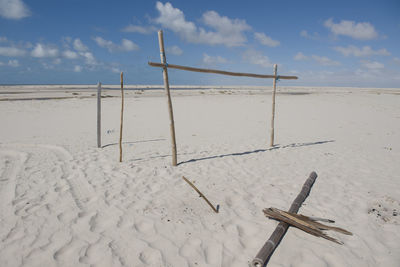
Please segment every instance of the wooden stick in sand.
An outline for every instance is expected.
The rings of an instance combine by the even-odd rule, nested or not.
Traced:
[[[183,176],[181,177],[198,193],[207,203],[214,211],[214,212],[218,213],[219,211],[219,205],[216,206],[216,209],[211,203],[199,190],[196,186],[186,178]]]
[[[266,75],[260,74],[246,73],[232,72],[213,69],[208,69],[198,68],[186,66],[176,65],[172,64],[168,64],[167,67],[170,68],[188,71],[195,72],[207,73],[211,73],[225,75],[241,77],[263,78],[275,78],[275,75]],[[166,66],[167,65],[162,63],[148,62],[148,65],[154,67],[158,67],[165,68]],[[296,76],[279,76],[279,79],[298,79],[298,77]]]
[[[120,155],[119,162],[122,162],[122,141],[123,125],[123,121],[124,103],[124,97],[123,80],[123,73],[122,71],[120,75],[121,89],[121,109],[120,126],[120,134],[119,143]]]
[[[101,82],[98,82],[97,89],[97,147],[100,148],[101,148]]]
[[[165,52],[164,48],[163,33],[161,29],[159,32],[158,30],[158,35],[160,51],[161,62],[163,65],[163,73],[164,85],[167,97],[168,107],[170,122],[171,145],[172,147],[172,164],[173,166],[177,166],[177,151],[176,146],[175,129],[173,111],[169,85],[167,66],[168,66],[166,60]]]
[[[270,145],[272,148],[274,145],[274,128],[275,110],[275,104],[276,90],[277,72],[277,64],[274,64],[274,74],[273,85],[272,102],[272,110],[271,127]]]
[[[261,249],[253,260],[250,266],[255,267],[260,267],[265,266],[275,249],[283,238],[289,226],[290,225],[284,222],[280,222],[268,240]],[[301,191],[296,198],[289,209],[289,213],[297,213],[302,204],[305,200],[309,194],[312,187],[318,175],[314,172],[312,172],[309,177],[304,184]]]

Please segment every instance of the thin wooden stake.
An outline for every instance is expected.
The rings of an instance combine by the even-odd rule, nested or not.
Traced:
[[[120,152],[120,156],[119,161],[122,162],[122,141],[123,125],[123,121],[124,103],[124,97],[123,80],[123,73],[122,71],[120,75],[121,89],[121,110],[120,133],[119,144]]]
[[[182,176],[183,179],[198,193],[207,203],[214,211],[214,212],[218,213],[219,211],[219,205],[217,205],[216,209],[211,203],[200,191],[194,184],[189,181],[186,177]]]
[[[171,100],[169,84],[167,66],[166,57],[164,47],[163,35],[163,31],[161,29],[158,33],[160,52],[161,63],[164,64],[163,71],[163,73],[164,85],[167,97],[168,107],[170,122],[171,145],[172,147],[172,164],[173,166],[177,166],[177,150],[176,146],[175,129],[173,111],[172,102]]]
[[[101,82],[98,82],[97,89],[97,147],[100,148],[101,148]]]
[[[272,148],[274,145],[274,128],[275,110],[275,105],[276,89],[277,71],[277,64],[274,64],[274,74],[273,85],[272,102],[272,110],[271,127],[270,145]]]
[[[260,250],[257,255],[254,259],[251,264],[252,267],[260,267],[265,266],[267,262],[271,256],[277,246],[283,238],[289,226],[290,225],[284,222],[280,222],[268,240]],[[314,172],[312,172],[309,177],[304,184],[301,191],[296,198],[289,209],[289,213],[297,213],[302,204],[305,200],[309,194],[312,186],[317,178],[317,174]]]

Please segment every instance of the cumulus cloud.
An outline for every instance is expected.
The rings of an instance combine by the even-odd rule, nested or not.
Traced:
[[[31,13],[29,9],[23,1],[19,0],[0,0],[0,16],[5,18],[8,19],[16,19],[16,20],[24,18],[30,16]]]
[[[101,47],[108,49],[109,52],[125,52],[129,51],[138,50],[139,48],[139,46],[133,42],[127,39],[122,39],[121,43],[122,44],[118,45],[109,40],[106,40],[101,37],[94,37],[95,42]]]
[[[347,46],[349,47],[340,47],[340,46],[333,48],[337,51],[341,53],[345,56],[365,57],[377,55],[384,56],[388,56],[391,54],[384,48],[378,50],[374,50],[369,46],[365,46],[361,48],[351,45]]]
[[[70,59],[77,59],[78,57],[78,53],[77,53],[74,51],[69,50],[65,50],[62,54],[65,58]]]
[[[309,58],[302,53],[303,52],[299,52],[294,56],[294,60],[298,60],[298,61],[302,60],[306,60]]]
[[[312,55],[311,58],[319,64],[325,66],[336,66],[340,65],[340,62],[332,60],[327,57],[323,56]]]
[[[375,29],[373,25],[368,22],[361,22],[357,23],[354,21],[343,20],[338,23],[334,23],[332,17],[324,22],[324,26],[331,30],[332,33],[336,35],[341,35],[348,36],[354,39],[363,40],[369,40],[377,38],[378,34]]]
[[[15,47],[9,46],[7,47],[0,47],[0,56],[15,57],[24,56],[26,53],[26,51],[22,49]]]
[[[99,64],[98,63],[95,58],[91,52],[85,51],[87,52],[79,52],[79,55],[83,57],[85,59],[85,63],[88,65],[94,66]]]
[[[116,73],[120,73],[121,71],[121,69],[115,66],[111,66],[110,70],[112,71],[110,72]]]
[[[57,56],[59,51],[58,50],[56,47],[50,46],[49,46],[39,43],[38,42],[32,51],[31,54],[33,57],[41,58],[50,57],[55,57]]]
[[[19,65],[19,61],[15,59],[14,60],[10,60],[8,61],[8,65],[12,67],[18,67]]]
[[[220,56],[209,56],[208,54],[204,53],[203,56],[203,61],[202,59],[203,64],[208,65],[214,65],[223,63],[227,63],[227,60],[224,58]]]
[[[82,43],[82,41],[78,38],[74,40],[73,45],[74,49],[80,52],[83,52],[88,51],[88,47]]]
[[[129,25],[127,26],[120,31],[127,32],[132,32],[144,34],[150,34],[156,31],[157,29],[156,27],[152,26],[145,26],[133,25]]]
[[[214,31],[208,31],[201,27],[197,27],[194,23],[186,20],[183,12],[179,9],[174,7],[168,2],[164,4],[160,2],[156,2],[156,8],[159,12],[159,17],[155,18],[155,22],[162,25],[163,27],[171,30],[177,34],[183,39],[191,43],[197,43],[213,45],[224,45],[229,47],[238,46],[242,46],[247,40],[243,32],[252,29],[244,20],[236,19],[231,19],[225,16],[220,16],[216,11],[207,11],[202,15],[201,22],[212,29]]]
[[[175,45],[174,46],[168,47],[166,49],[167,53],[170,54],[179,56],[183,54],[183,53],[182,49]]]
[[[243,55],[243,59],[247,62],[267,68],[272,66],[272,64],[267,56],[263,55],[261,52],[254,50],[246,50]]]
[[[376,61],[362,60],[361,61],[360,60],[361,64],[364,68],[366,68],[370,70],[379,70],[384,68],[384,64]]]
[[[74,72],[81,72],[82,71],[82,67],[79,65],[75,65],[74,68]]]
[[[280,42],[276,40],[274,40],[270,37],[264,34],[265,33],[260,33],[256,32],[255,34],[254,32],[254,38],[262,44],[267,46],[274,47],[279,46],[280,44]]]
[[[319,39],[319,34],[316,32],[312,33],[314,34],[309,34],[308,31],[304,30],[303,29],[300,33],[300,37],[301,36],[305,38],[315,40]]]

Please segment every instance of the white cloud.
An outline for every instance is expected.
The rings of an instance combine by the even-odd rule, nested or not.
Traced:
[[[20,56],[24,56],[26,53],[26,51],[22,49],[16,47],[12,47],[8,46],[10,47],[0,47],[0,56],[16,57]]]
[[[25,17],[30,16],[31,13],[29,9],[23,1],[19,0],[0,0],[0,16],[5,18],[8,19],[21,19]]]
[[[333,22],[332,17],[324,22],[324,26],[330,29],[333,34],[337,35],[341,35],[348,36],[355,39],[362,40],[369,40],[377,38],[378,34],[375,30],[374,26],[367,22],[363,22],[357,23],[353,21],[343,20],[338,23]]]
[[[314,34],[309,34],[306,30],[302,30],[300,33],[300,37],[301,36],[305,38],[315,40],[319,39],[319,34],[316,32],[312,33]]]
[[[174,46],[168,47],[166,48],[166,52],[169,54],[175,55],[179,56],[183,54],[183,53],[182,49],[175,45]]]
[[[294,60],[298,60],[298,61],[302,60],[306,60],[309,58],[302,53],[303,52],[299,52],[294,56]]]
[[[62,54],[65,58],[70,59],[74,59],[78,58],[78,53],[77,53],[74,51],[69,50],[65,50]]]
[[[138,50],[139,48],[139,46],[133,42],[127,39],[122,39],[121,45],[120,47],[121,51],[129,51]]]
[[[267,56],[263,55],[261,52],[254,50],[246,50],[243,55],[243,59],[247,62],[267,68],[272,66],[272,64]]]
[[[73,45],[74,49],[80,52],[83,52],[88,51],[88,47],[84,45],[80,39],[78,38],[74,40]]]
[[[0,61],[0,66],[3,66],[4,64],[4,63]]]
[[[174,8],[168,1],[165,5],[157,1],[156,8],[159,12],[159,17],[155,19],[155,22],[161,24],[163,27],[171,30],[177,34],[183,39],[191,43],[199,43],[213,45],[224,45],[229,47],[238,46],[242,46],[247,40],[243,32],[252,29],[244,20],[234,19],[230,19],[225,16],[220,16],[216,11],[208,11],[204,13],[201,19],[201,22],[216,31],[206,31],[204,28],[198,27],[192,22],[186,20],[183,12],[177,8]]]
[[[58,49],[52,46],[47,46],[43,44],[39,43],[38,42],[32,51],[31,54],[33,57],[41,58],[50,57],[56,57],[58,54]]]
[[[121,71],[118,67],[114,66],[113,66],[110,68],[113,73],[120,73]]]
[[[340,65],[340,62],[336,61],[333,60],[323,56],[312,55],[311,58],[317,62],[319,64],[325,66],[336,66]]]
[[[57,65],[62,63],[62,60],[60,58],[56,58],[55,60],[54,58],[53,64],[56,64]]]
[[[143,34],[150,34],[156,31],[157,29],[156,27],[152,26],[145,26],[133,25],[129,25],[127,26],[120,31],[127,32],[135,32]]]
[[[0,37],[0,43],[5,42],[9,41],[8,40],[7,37],[1,36]]]
[[[12,67],[18,67],[19,65],[19,64],[18,60],[14,59],[15,60],[10,60],[8,61],[8,65]]]
[[[360,61],[362,66],[370,70],[379,70],[384,68],[384,64],[381,63],[376,61],[362,60]]]
[[[98,65],[98,63],[95,58],[91,52],[79,52],[79,56],[80,55],[85,58],[85,63],[88,65],[93,65],[91,66]]]
[[[102,37],[95,37],[94,39],[95,41],[100,47],[107,48],[109,52],[118,52],[116,51],[125,52],[129,51],[138,50],[139,48],[139,46],[133,42],[127,39],[122,39],[121,44],[121,45],[114,44],[112,41],[103,39]]]
[[[256,32],[255,34],[254,32],[254,38],[262,44],[267,46],[274,47],[279,46],[280,44],[280,42],[276,40],[274,40],[270,37],[264,34],[265,33],[260,33]]]
[[[81,72],[82,71],[82,67],[79,65],[75,65],[74,68],[74,72]]]
[[[391,54],[384,48],[378,50],[374,50],[369,46],[365,46],[361,48],[351,45],[347,46],[349,47],[335,47],[334,49],[339,52],[341,53],[345,56],[350,56],[350,55],[358,57],[366,57],[375,55],[388,56]]]
[[[205,65],[214,65],[223,63],[227,63],[227,60],[224,58],[220,56],[210,56],[205,53],[203,55],[203,60],[202,60]]]
[[[400,64],[400,58],[396,57],[394,57],[393,60],[395,63]]]

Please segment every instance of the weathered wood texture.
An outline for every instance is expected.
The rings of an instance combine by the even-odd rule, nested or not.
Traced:
[[[332,230],[344,234],[349,235],[353,234],[344,229],[337,227],[330,226],[319,223],[306,216],[287,212],[272,207],[264,210],[263,211],[266,216],[273,219],[288,223],[288,224],[306,232],[315,236],[324,238],[331,241],[339,244],[343,244],[343,242],[329,236],[321,230]]]
[[[289,226],[290,225],[284,222],[280,222],[268,240],[261,249],[258,253],[254,259],[251,264],[252,267],[261,267],[266,265],[269,259],[277,246],[284,236]],[[314,172],[312,172],[309,177],[304,184],[301,191],[296,198],[292,204],[289,210],[290,213],[297,213],[302,204],[305,200],[309,194],[312,187],[318,175]]]
[[[121,89],[121,107],[120,124],[120,131],[119,146],[120,154],[119,161],[122,162],[122,144],[123,126],[123,122],[124,104],[124,96],[123,79],[123,73],[122,71],[120,75]]]
[[[273,84],[272,101],[272,110],[271,127],[270,144],[271,147],[275,146],[274,145],[274,130],[275,112],[275,107],[276,89],[277,71],[277,64],[274,64],[274,77]]]
[[[101,148],[101,82],[99,82],[97,86],[97,147],[100,148]]]
[[[183,70],[195,72],[210,73],[226,75],[233,76],[249,77],[258,78],[275,78],[275,75],[265,75],[259,74],[245,73],[231,72],[212,69],[207,69],[190,67],[186,66],[177,65],[151,62],[148,62],[148,66],[149,65],[153,67],[159,67],[163,68],[167,67],[170,68]],[[278,76],[277,79],[298,79],[298,77],[296,76]]]
[[[172,103],[170,93],[169,83],[168,76],[167,66],[169,67],[166,61],[165,51],[164,46],[163,33],[161,29],[158,33],[159,44],[161,61],[161,65],[163,68],[163,73],[164,85],[167,97],[168,109],[170,121],[170,133],[171,137],[172,155],[172,164],[173,166],[177,166],[177,150],[176,146],[175,127],[174,120]]]

